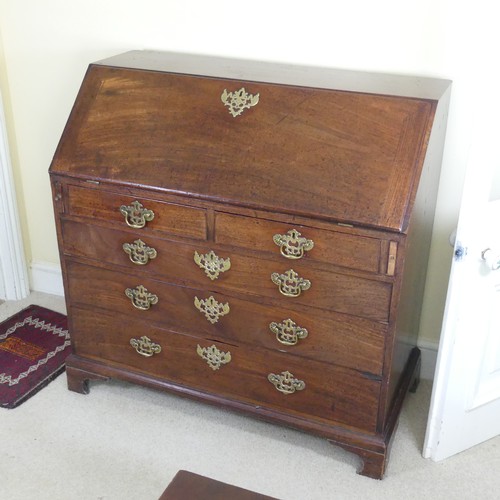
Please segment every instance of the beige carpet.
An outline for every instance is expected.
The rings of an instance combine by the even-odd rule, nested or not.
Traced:
[[[355,475],[359,459],[321,439],[174,396],[114,381],[91,384],[91,393],[85,396],[70,392],[66,388],[64,374],[16,410],[0,409],[0,498],[7,500],[142,500],[157,499],[178,470],[184,469],[285,500],[416,499],[500,499],[500,437],[439,463],[423,459],[421,453],[431,388],[430,383],[422,383],[417,393],[407,399],[396,436],[386,477],[382,482]],[[28,300],[0,304],[0,321],[31,302],[64,312],[63,299],[34,293]]]

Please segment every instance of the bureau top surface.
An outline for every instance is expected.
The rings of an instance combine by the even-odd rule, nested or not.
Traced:
[[[409,217],[424,159],[438,101],[449,85],[447,81],[399,77],[298,67],[278,66],[275,74],[270,64],[145,52],[133,52],[96,64],[90,65],[52,163],[51,172],[80,178],[152,188],[156,190],[249,207],[399,231],[403,230]],[[238,92],[248,94],[241,115],[229,100]]]

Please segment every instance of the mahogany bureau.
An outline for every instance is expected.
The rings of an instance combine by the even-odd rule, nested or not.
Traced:
[[[320,435],[362,457],[364,475],[381,479],[405,394],[418,380],[420,356],[416,343],[445,131],[450,87],[449,81],[382,75],[143,51],[134,51],[90,65],[52,162],[50,170],[73,353],[66,362],[69,389],[88,393],[88,381],[112,377],[169,391],[244,412],[271,421]]]

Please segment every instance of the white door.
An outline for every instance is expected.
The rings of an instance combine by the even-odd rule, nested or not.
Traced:
[[[468,163],[464,192],[455,246],[455,257],[452,265],[444,320],[423,455],[436,461],[444,459],[500,434],[500,268],[500,172],[500,153],[498,149],[499,136],[495,136],[496,125],[488,120],[478,122],[477,133],[472,142]]]

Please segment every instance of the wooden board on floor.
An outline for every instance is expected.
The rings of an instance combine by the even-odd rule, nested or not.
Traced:
[[[159,500],[277,500],[277,499],[241,488],[218,481],[196,474],[187,471],[181,470],[176,475],[163,493]]]

